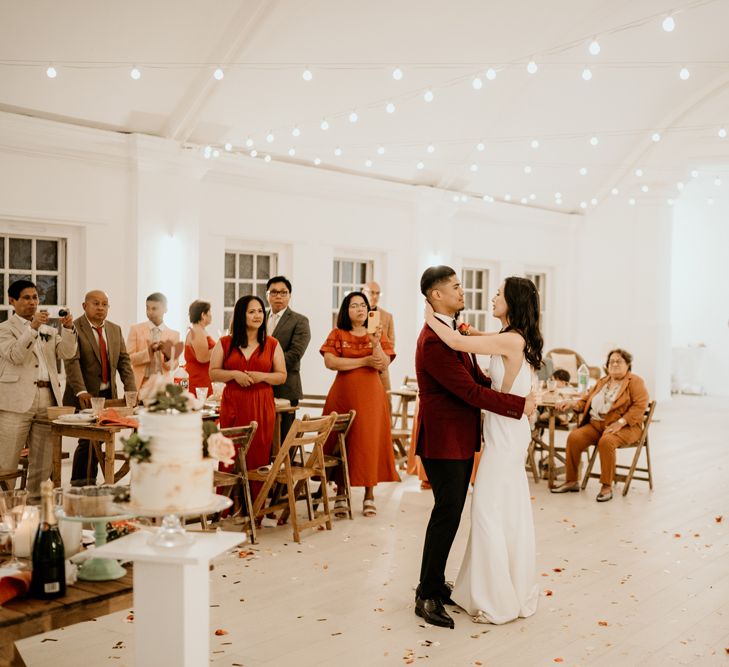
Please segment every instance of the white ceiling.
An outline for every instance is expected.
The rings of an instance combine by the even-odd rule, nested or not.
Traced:
[[[357,173],[408,183],[430,185],[476,196],[487,195],[568,212],[608,196],[618,186],[621,198],[635,197],[638,203],[677,196],[676,182],[686,178],[694,165],[701,165],[705,177],[715,179],[728,159],[729,139],[721,140],[716,132],[729,120],[729,3],[725,0],[464,0],[268,0],[129,0],[122,4],[83,0],[0,3],[0,110],[62,120],[71,123],[168,137],[187,144],[219,148],[223,159],[249,159],[245,141],[252,138],[259,155],[301,164]],[[677,28],[669,34],[661,28],[662,17],[673,11]],[[602,49],[598,56],[589,55],[587,45],[596,36]],[[526,63],[533,58],[540,68],[535,75],[527,74]],[[143,74],[138,82],[128,75],[135,63]],[[44,73],[51,62],[59,73],[53,80]],[[581,79],[584,66],[592,68],[592,81]],[[399,65],[404,77],[397,82],[390,73]],[[225,77],[217,82],[211,73],[222,66]],[[227,141],[241,157],[224,155]],[[476,74],[484,81],[480,91],[471,86]],[[691,72],[688,81],[678,78],[682,66]],[[492,82],[484,76],[490,66],[498,73]],[[435,94],[432,103],[422,100],[427,88]],[[308,83],[301,76],[307,66],[314,76]],[[563,205],[556,206],[554,192],[562,193]],[[397,108],[391,115],[384,110],[387,101]],[[356,124],[347,119],[353,110],[359,115]],[[319,128],[323,118],[331,124],[326,132]],[[650,140],[654,131],[662,134],[658,144]],[[290,134],[295,125],[302,131],[297,139]]]

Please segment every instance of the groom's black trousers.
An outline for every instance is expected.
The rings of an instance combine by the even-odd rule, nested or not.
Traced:
[[[469,486],[473,465],[473,458],[465,460],[437,459],[421,458],[422,462],[432,488],[435,502],[426,531],[420,577],[420,583],[417,590],[417,595],[424,599],[444,596],[448,597],[450,593],[445,584],[445,570],[449,553],[459,525]]]

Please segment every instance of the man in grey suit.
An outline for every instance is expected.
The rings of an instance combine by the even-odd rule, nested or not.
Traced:
[[[275,397],[288,399],[294,407],[303,396],[300,374],[300,362],[306,350],[311,338],[310,328],[308,318],[291,310],[289,304],[292,289],[290,281],[285,276],[275,276],[267,281],[267,296],[270,307],[267,322],[267,334],[277,339],[284,352],[287,374],[287,378],[284,384],[273,387]],[[281,440],[285,438],[296,416],[292,413],[283,413],[281,421]]]
[[[48,311],[39,306],[39,296],[35,284],[28,280],[16,280],[8,287],[8,296],[15,313],[0,325],[0,470],[17,470],[20,454],[24,447],[29,446],[29,465],[27,485],[29,499],[34,502],[39,498],[40,483],[49,478],[52,470],[52,455],[49,425],[32,421],[37,417],[46,419],[48,407],[61,404],[61,393],[56,362],[73,357],[77,348],[77,338],[72,317],[68,310],[61,319],[62,327],[61,332],[47,324],[49,319]]]
[[[65,405],[72,405],[78,408],[88,408],[92,397],[117,398],[116,377],[118,373],[126,391],[136,391],[135,378],[120,326],[106,320],[109,309],[109,298],[102,290],[94,290],[87,293],[82,306],[85,313],[74,321],[78,337],[78,350],[72,358],[64,362],[67,376],[66,388],[63,399]],[[73,459],[71,484],[77,486],[96,483],[98,460],[88,440],[80,438]]]

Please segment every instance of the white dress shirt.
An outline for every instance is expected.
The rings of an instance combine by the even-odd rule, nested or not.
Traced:
[[[13,317],[17,318],[17,322],[21,324],[24,327],[30,328],[34,339],[33,351],[38,361],[38,372],[37,381],[49,381],[50,377],[46,362],[45,356],[43,355],[41,347],[44,343],[39,333],[39,330],[32,329],[30,321],[14,313]]]
[[[102,330],[102,334],[106,345],[107,353],[107,362],[109,370],[109,373],[111,373],[111,368],[109,359],[108,354],[109,345],[105,327],[105,320],[100,326]],[[99,390],[102,391],[107,389],[110,387],[110,383],[100,382]],[[90,327],[91,327],[93,331],[97,327],[85,316]],[[92,334],[98,346],[98,335],[95,330]],[[99,353],[100,351],[100,345],[99,347]],[[78,392],[81,393],[86,393],[84,392]]]

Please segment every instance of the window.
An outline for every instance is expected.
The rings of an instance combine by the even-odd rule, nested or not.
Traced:
[[[49,306],[64,305],[66,296],[65,271],[66,248],[64,239],[7,235],[0,235],[0,291],[2,295],[0,303],[0,321],[5,321],[13,311],[7,295],[7,290],[10,284],[19,279],[32,280],[37,286],[41,304]]]
[[[225,251],[224,283],[224,328],[228,331],[235,304],[240,297],[253,294],[260,297],[266,305],[266,283],[271,276],[276,275],[278,255],[239,251]]]
[[[533,282],[537,289],[539,295],[540,307],[540,313],[543,317],[546,311],[547,281],[547,274],[543,272],[526,272],[525,277]]]
[[[335,258],[333,264],[332,300],[333,322],[336,323],[336,317],[343,299],[349,292],[358,291],[362,288],[364,284],[372,279],[373,269],[373,260],[367,260],[340,258]]]
[[[489,269],[463,268],[461,281],[464,292],[465,307],[460,316],[460,321],[467,323],[482,331],[486,331],[487,327],[489,311]]]

